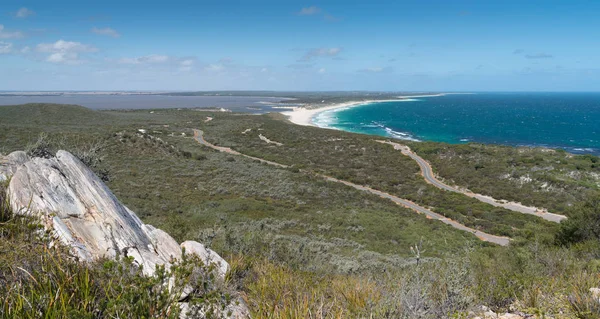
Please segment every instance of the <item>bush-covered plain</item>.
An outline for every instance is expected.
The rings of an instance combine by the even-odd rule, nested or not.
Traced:
[[[458,185],[478,191],[473,179],[484,183],[492,196],[526,202],[527,195],[536,197],[536,205],[551,208],[562,193],[572,199],[564,212],[572,218],[561,226],[535,218],[491,207],[465,197],[436,190],[421,179],[416,164],[390,147],[373,142],[374,137],[292,125],[273,115],[258,116],[201,112],[191,110],[115,111],[95,112],[72,106],[35,105],[24,111],[18,107],[0,107],[0,136],[2,153],[26,148],[33,154],[43,148],[51,153],[62,147],[90,162],[120,199],[146,222],[162,228],[179,240],[199,240],[214,249],[232,264],[225,289],[240,289],[256,318],[464,318],[481,304],[498,311],[516,310],[559,318],[598,318],[598,306],[587,290],[599,286],[600,249],[598,241],[600,213],[594,201],[597,186],[590,182],[596,167],[582,165],[595,158],[548,152],[552,156],[563,156],[565,163],[555,167],[567,181],[558,193],[552,188],[543,192],[515,186],[512,199],[496,188],[494,177],[510,173],[514,167],[501,160],[493,168],[494,174],[484,174],[481,167],[475,171],[477,152],[499,152],[491,157],[501,159],[520,149],[476,145],[458,146],[429,143],[412,144],[412,148],[432,163],[437,173]],[[112,269],[101,263],[85,268],[28,235],[28,231],[11,232],[17,219],[9,218],[2,221],[1,280],[22,280],[23,286],[47,298],[58,290],[39,291],[33,283],[45,280],[39,270],[57,268],[59,264],[43,262],[64,256],[56,272],[70,271],[69,276],[49,276],[68,291],[89,273],[97,286],[106,288]],[[319,172],[383,190],[422,204],[461,222],[494,233],[514,236],[513,245],[504,248],[480,242],[473,236],[426,218],[378,197],[317,178],[303,171]],[[151,293],[152,280],[136,277],[134,268],[114,262],[129,274],[118,283],[145,297],[138,313],[160,308],[164,301]],[[191,138],[192,127],[204,130],[209,141],[254,156],[294,166],[290,169],[282,169],[204,148]],[[106,317],[110,295],[94,291],[92,301],[83,296],[68,309],[104,309],[102,313],[89,317]],[[449,167],[470,164],[474,171],[464,180],[454,178]],[[445,162],[435,160],[445,152],[464,152],[463,147],[471,153]],[[409,249],[422,241],[420,265]],[[258,133],[284,145],[278,146],[260,140]],[[21,296],[12,290],[1,293],[17,301]],[[584,178],[577,181],[569,169],[577,169]],[[129,281],[147,281],[134,289]],[[128,306],[115,302],[115,309]],[[77,283],[62,282],[76,277]],[[31,277],[17,268],[27,269]],[[214,120],[203,122],[208,115]]]

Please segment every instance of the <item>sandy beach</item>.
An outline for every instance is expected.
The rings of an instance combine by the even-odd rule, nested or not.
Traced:
[[[317,114],[327,111],[343,108],[345,108],[372,103],[381,102],[391,102],[407,100],[413,98],[430,97],[443,96],[451,93],[439,93],[439,94],[400,96],[396,99],[378,100],[373,100],[351,101],[343,103],[335,104],[317,108],[296,107],[291,111],[281,112],[281,114],[287,116],[290,121],[298,125],[309,126],[316,126],[312,120]]]

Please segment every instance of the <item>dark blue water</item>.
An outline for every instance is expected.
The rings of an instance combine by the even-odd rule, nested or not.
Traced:
[[[378,135],[407,140],[436,141],[456,144],[472,142],[525,146],[539,146],[564,149],[576,153],[588,153],[600,155],[600,93],[482,93],[476,94],[420,98],[406,101],[373,103],[319,114],[313,121],[318,125],[354,132]]]

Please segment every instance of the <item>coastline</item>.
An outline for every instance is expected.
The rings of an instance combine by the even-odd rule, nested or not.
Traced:
[[[413,98],[432,97],[437,97],[452,94],[470,94],[468,93],[440,93],[436,94],[426,94],[420,95],[400,96],[396,99],[378,100],[372,100],[352,101],[315,108],[295,107],[291,111],[279,112],[286,116],[290,122],[298,125],[319,127],[318,125],[314,124],[312,120],[320,113],[337,109],[354,107],[372,103],[405,101]]]

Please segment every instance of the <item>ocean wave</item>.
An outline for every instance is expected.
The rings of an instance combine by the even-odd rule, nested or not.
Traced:
[[[411,134],[403,132],[396,131],[388,127],[384,127],[384,129],[388,136],[389,136],[396,139],[406,140],[411,141],[420,142],[420,140],[413,137]]]
[[[402,99],[390,101],[384,101],[386,100],[378,101],[366,101],[362,103],[353,104],[321,112],[316,114],[311,120],[312,124],[320,127],[329,128],[335,128],[331,125],[339,124],[335,115],[336,113],[341,112],[348,110],[352,108],[368,106],[375,104],[394,102],[410,102],[419,101],[421,100],[410,98]],[[369,127],[368,125],[364,127]]]
[[[393,101],[396,102],[412,102],[421,101],[423,100],[412,98],[408,98],[406,99],[399,100],[397,101]]]
[[[336,110],[333,110],[321,112],[315,115],[312,119],[312,123],[317,126],[320,127],[328,128],[332,128],[333,125],[338,124],[338,119],[335,115],[336,111],[338,111],[338,109],[334,109]]]
[[[593,148],[571,148],[573,151],[587,153],[598,153],[598,150],[597,150]]]
[[[311,120],[312,124],[313,124],[319,127],[328,128],[335,128],[334,125],[339,124],[339,119],[336,115],[338,112],[350,109],[352,107],[343,107],[325,111],[316,114]]]

